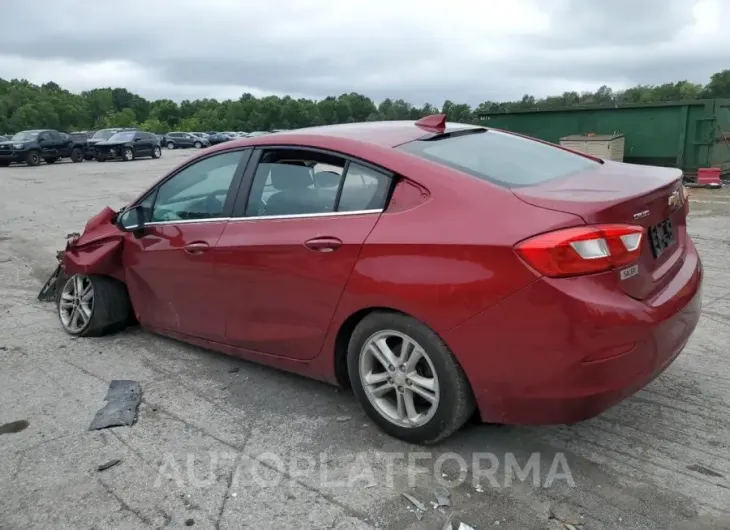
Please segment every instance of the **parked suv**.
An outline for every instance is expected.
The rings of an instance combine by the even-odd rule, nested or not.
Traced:
[[[96,160],[99,162],[120,158],[124,161],[131,161],[137,158],[144,157],[160,158],[161,154],[161,148],[159,140],[155,134],[141,131],[128,130],[119,132],[107,140],[102,142],[98,142],[95,147],[96,153]]]
[[[165,146],[170,149],[192,147],[200,148],[209,146],[210,144],[207,139],[199,137],[187,132],[171,132],[166,135],[165,140]]]
[[[32,130],[18,132],[12,136],[9,141],[0,143],[0,167],[6,167],[13,163],[26,163],[30,166],[38,166],[44,160],[50,164],[61,158],[69,158],[75,163],[84,161],[84,148],[83,143],[63,133],[50,129]]]
[[[96,156],[96,152],[95,147],[97,143],[106,141],[119,132],[130,130],[132,131],[137,130],[132,128],[109,128],[98,130],[88,139],[83,157],[87,160],[93,160]]]

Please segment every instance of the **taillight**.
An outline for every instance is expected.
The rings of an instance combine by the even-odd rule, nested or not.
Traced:
[[[632,225],[593,225],[564,229],[539,235],[518,243],[514,248],[519,256],[540,273],[549,277],[564,277],[596,273],[627,265],[637,260],[640,256],[644,239],[644,228]]]

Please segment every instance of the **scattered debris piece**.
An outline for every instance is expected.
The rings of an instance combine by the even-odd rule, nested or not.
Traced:
[[[340,416],[336,418],[336,421],[340,422],[344,422],[348,421],[352,419],[350,416]]]
[[[113,459],[97,467],[97,471],[104,471],[110,468],[115,466],[121,462],[121,459]]]
[[[240,368],[238,367],[233,367],[228,370],[228,373],[236,373],[240,371]]]
[[[481,484],[475,484],[474,487],[475,491],[480,492],[478,493],[483,493],[484,491],[483,486],[482,488]]]
[[[420,510],[424,512],[427,510],[427,507],[420,501],[413,496],[407,493],[402,493],[402,496],[408,500],[414,506]]]
[[[442,528],[442,530],[453,530],[453,526],[450,520],[446,522]]]
[[[568,530],[575,530],[575,528],[583,525],[583,516],[575,514],[569,506],[565,504],[558,504],[550,508],[549,519],[553,519],[563,524]],[[571,529],[567,525],[575,527]]]
[[[475,530],[473,527],[465,523],[461,522],[457,530]]]
[[[189,527],[194,525],[195,523],[194,519],[190,518],[185,520],[184,524]]]
[[[3,351],[7,351],[8,348],[5,346],[0,346],[0,350]]]
[[[9,434],[15,434],[20,432],[24,430],[29,426],[29,422],[26,420],[20,420],[2,424],[0,424],[0,435]]]
[[[436,500],[436,504],[435,508],[442,507],[451,507],[450,497],[451,493],[445,488],[440,486],[435,489],[433,493]]]
[[[124,426],[132,426],[136,419],[137,413],[137,409],[141,400],[141,387],[137,381],[125,380],[112,380],[105,398],[106,404],[103,408],[99,410],[90,425],[89,430],[98,430],[111,427]]]

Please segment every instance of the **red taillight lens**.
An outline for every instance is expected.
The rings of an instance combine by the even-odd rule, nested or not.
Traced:
[[[541,274],[551,277],[562,277],[596,273],[627,265],[637,260],[640,256],[644,240],[644,227],[629,225],[593,225],[559,230],[539,235],[516,244],[515,249],[518,255]]]

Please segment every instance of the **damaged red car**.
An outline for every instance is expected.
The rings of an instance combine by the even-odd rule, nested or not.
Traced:
[[[666,369],[686,345],[700,317],[702,265],[686,227],[688,201],[680,170],[606,161],[512,133],[482,127],[447,123],[441,114],[413,122],[359,123],[311,128],[227,142],[189,158],[121,211],[105,210],[89,221],[82,235],[71,238],[62,256],[56,300],[62,327],[74,336],[110,333],[136,321],[147,330],[221,352],[352,388],[367,414],[387,433],[413,443],[436,443],[458,430],[476,411],[483,422],[515,424],[571,423],[592,417],[637,392]]]

